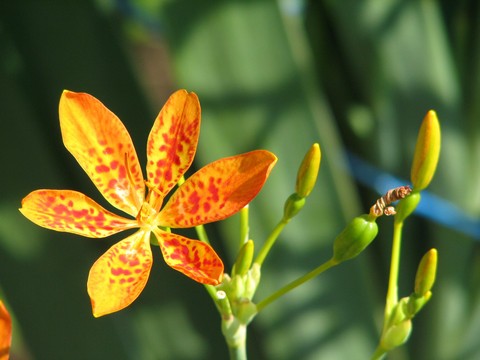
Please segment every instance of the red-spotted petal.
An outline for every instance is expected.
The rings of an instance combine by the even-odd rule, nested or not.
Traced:
[[[22,201],[22,208],[19,209],[22,214],[37,225],[56,231],[67,232],[93,238],[102,238],[118,232],[138,226],[136,220],[123,218],[108,211],[91,199],[83,194],[75,191],[67,190],[36,190],[27,195]]]
[[[179,180],[192,163],[195,154],[198,141],[201,120],[200,105],[197,96],[184,90],[179,90],[170,97],[158,115],[148,138],[147,153],[148,160],[147,165],[147,173],[150,184],[156,188],[156,192],[162,199]]]
[[[106,199],[115,207],[135,217],[144,198],[145,187],[143,177],[137,156],[130,135],[120,120],[98,100],[92,96],[84,93],[76,93],[68,91],[64,91],[61,97],[59,107],[60,122],[63,140],[66,147],[79,163]]]
[[[152,254],[149,241],[150,232],[139,231],[138,232],[112,246],[112,247],[95,262],[90,271],[87,285],[88,293],[91,299],[93,315],[97,317],[121,310],[131,304],[140,294],[147,282],[152,264]]]
[[[222,261],[210,245],[200,241],[186,238],[176,234],[166,232],[156,228],[154,232],[157,238],[165,261],[169,266],[200,283],[212,285],[218,285],[222,279],[224,267]]]
[[[2,301],[0,301],[0,360],[8,360],[10,351],[12,330],[12,324],[11,317],[9,313],[4,305]]]
[[[179,187],[159,214],[157,220],[161,226],[177,228],[190,227],[224,219],[239,211],[255,197],[261,189],[277,159],[272,153],[264,150],[258,150],[232,157],[220,159],[204,167],[194,174],[183,184]]]

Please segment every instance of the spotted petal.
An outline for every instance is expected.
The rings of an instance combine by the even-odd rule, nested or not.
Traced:
[[[154,124],[148,139],[147,152],[148,161],[147,166],[148,179],[151,184],[156,187],[156,192],[162,199],[179,180],[192,163],[195,154],[198,141],[201,120],[200,105],[197,96],[184,90],[179,90],[170,97],[160,112]]]
[[[64,91],[61,97],[59,107],[60,122],[63,139],[65,146],[76,159],[106,199],[115,207],[133,216],[137,214],[144,196],[145,187],[139,163],[130,135],[120,120],[98,100],[92,96],[84,93],[76,93],[68,91]]]
[[[175,228],[191,227],[223,219],[239,211],[257,195],[267,178],[277,159],[272,153],[264,150],[259,150],[218,160],[204,167],[194,174],[183,184],[179,187],[159,214],[157,220],[160,225]]]
[[[91,199],[83,194],[75,191],[67,190],[36,190],[27,195],[22,201],[22,207],[20,211],[23,215],[33,222],[38,225],[52,230],[77,234],[88,237],[95,238],[102,238],[121,231],[137,226],[136,221],[132,219],[128,219],[120,217],[108,211]]]
[[[147,282],[152,264],[152,254],[149,241],[150,232],[139,231],[114,245],[94,263],[90,271],[87,285],[88,293],[91,299],[92,307],[94,316],[98,317],[121,310],[131,304],[140,294]]]
[[[11,318],[7,310],[2,301],[0,301],[0,360],[8,360],[10,351],[12,330],[12,323]]]
[[[221,281],[223,274],[224,267],[222,261],[213,249],[207,244],[198,240],[192,240],[179,235],[163,231],[156,228],[154,232],[157,238],[165,261],[169,266],[200,283],[212,285],[218,285]]]

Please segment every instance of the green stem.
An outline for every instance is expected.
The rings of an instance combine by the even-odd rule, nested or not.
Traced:
[[[240,239],[239,250],[249,239],[249,206],[247,205],[241,209],[240,214]]]
[[[283,229],[288,222],[284,219],[282,219],[276,226],[272,231],[259,252],[254,262],[255,263],[259,264],[261,266],[263,262],[268,254],[271,248],[280,234]]]
[[[290,283],[274,293],[257,304],[257,312],[259,312],[268,305],[280,297],[302,284],[308,281],[322,273],[332,267],[339,263],[335,261],[332,258],[315,269],[299,278]]]
[[[208,236],[203,225],[197,225],[199,226],[195,226],[195,229],[199,238],[199,240],[208,244],[210,244],[208,237]]]
[[[403,221],[401,222],[394,222],[393,234],[392,249],[391,259],[389,280],[386,300],[385,313],[385,317],[384,321],[387,322],[393,308],[398,301],[398,282],[400,261],[401,243],[402,235]]]
[[[379,360],[383,359],[386,353],[386,351],[379,345],[376,349],[374,353],[371,358],[371,360]]]
[[[222,320],[222,332],[225,338],[228,347],[231,360],[247,360],[246,347],[247,325],[241,323],[236,317],[230,316],[232,317],[224,318]]]
[[[214,286],[210,285],[205,285],[204,283],[204,286],[208,293],[212,299],[216,307],[220,314],[222,313],[222,310],[218,302],[217,291],[217,290]]]
[[[229,350],[230,360],[247,360],[246,347],[246,343],[244,342],[238,346],[229,346]]]

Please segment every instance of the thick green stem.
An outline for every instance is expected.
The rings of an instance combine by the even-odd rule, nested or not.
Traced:
[[[238,346],[229,346],[229,350],[230,360],[247,360],[246,347],[246,341]]]
[[[259,312],[268,305],[277,299],[295,288],[317,276],[332,267],[338,264],[332,258],[315,269],[301,277],[293,281],[268,297],[261,301],[257,305],[257,312]]]
[[[228,347],[231,360],[247,360],[246,347],[247,325],[242,323],[235,317],[232,316],[227,318],[222,319],[222,332],[225,338]]]

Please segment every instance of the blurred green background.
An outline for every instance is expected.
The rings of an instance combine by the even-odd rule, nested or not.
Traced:
[[[319,181],[303,212],[289,224],[264,264],[258,300],[329,258],[332,240],[350,218],[369,209],[391,177],[407,180],[418,129],[427,110],[436,109],[442,125],[442,151],[438,172],[428,192],[447,203],[447,209],[427,201],[426,217],[420,214],[407,221],[402,252],[400,296],[407,296],[412,291],[415,268],[423,253],[432,246],[439,249],[439,270],[432,300],[416,319],[409,344],[389,354],[389,359],[480,359],[480,260],[479,256],[480,168],[480,4],[476,1],[345,0],[213,1],[187,0],[32,0],[14,1],[0,0],[0,190],[0,284],[2,296],[15,317],[13,359],[224,359],[229,356],[220,331],[220,319],[204,289],[166,266],[158,252],[147,287],[137,301],[124,311],[94,320],[85,287],[89,269],[102,252],[123,236],[97,240],[48,231],[29,223],[17,210],[23,197],[37,188],[67,188],[81,191],[106,204],[61,142],[57,108],[62,89],[87,92],[98,98],[122,119],[131,134],[144,165],[146,139],[154,118],[170,93],[181,87],[199,94],[203,117],[201,137],[195,164],[197,168],[220,157],[264,147],[280,158],[265,188],[251,205],[251,236],[259,246],[281,216],[284,199],[293,191],[297,166],[312,142],[320,142],[323,155]],[[251,359],[369,359],[378,341],[387,283],[392,220],[381,218],[379,238],[360,257],[330,271],[266,308],[250,326],[248,350]],[[214,246],[229,265],[236,254],[238,217],[206,227]]]

